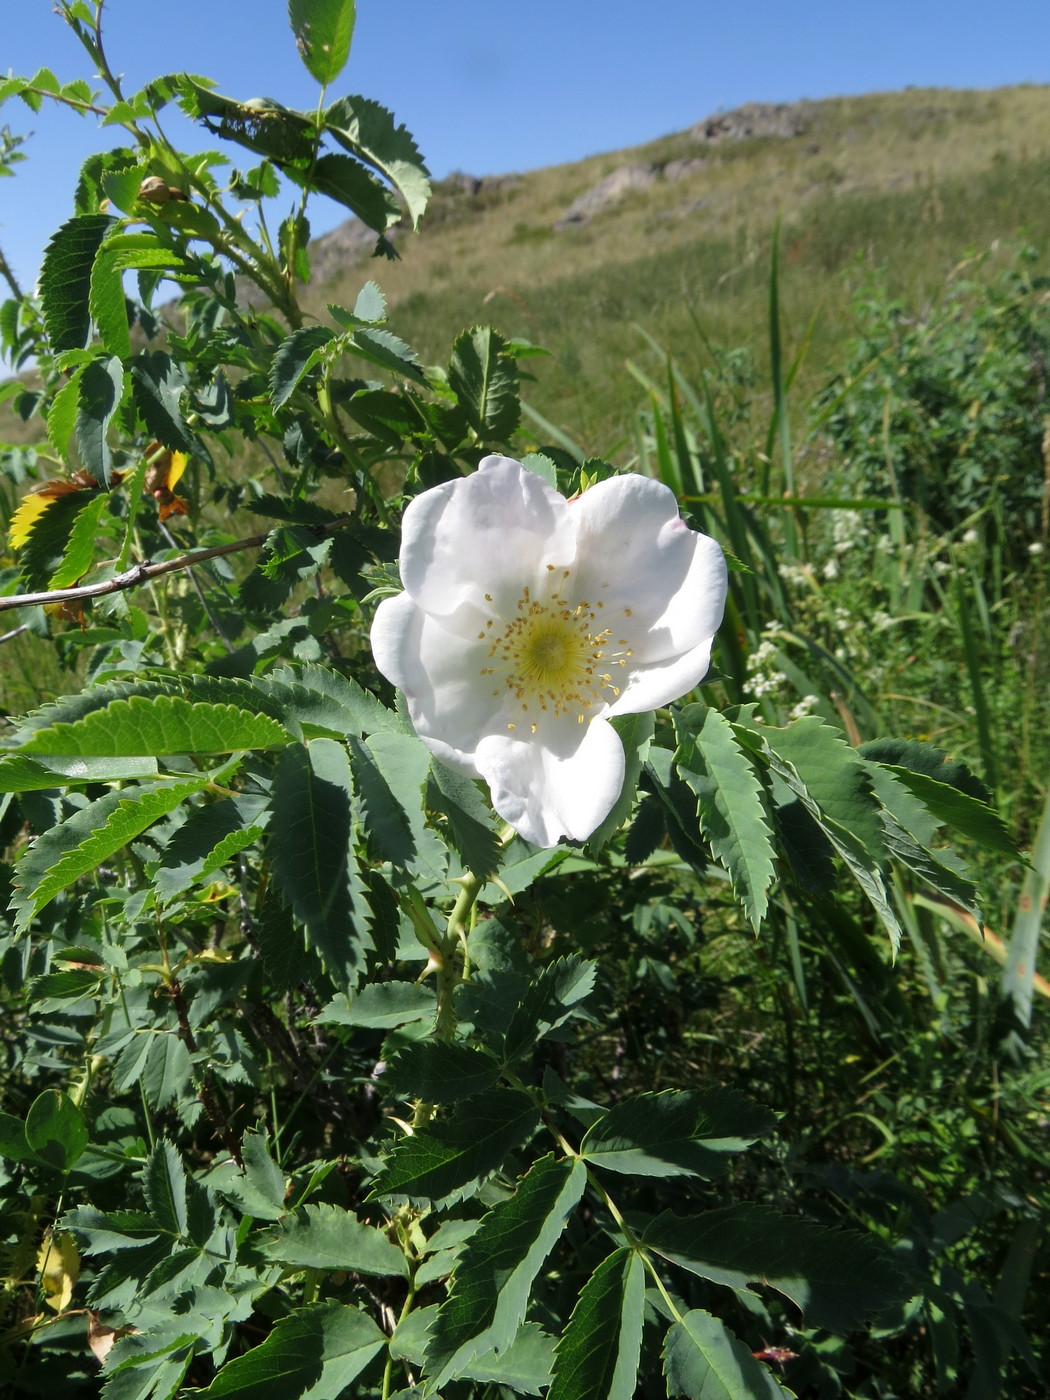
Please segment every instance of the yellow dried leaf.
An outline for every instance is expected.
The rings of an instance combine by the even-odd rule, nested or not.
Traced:
[[[74,1288],[80,1272],[80,1258],[72,1236],[66,1232],[54,1237],[49,1229],[45,1235],[38,1254],[37,1265],[45,1303],[56,1312],[62,1312],[69,1306]]]
[[[17,550],[22,548],[28,540],[34,526],[42,514],[50,507],[54,500],[54,496],[33,492],[23,498],[11,518],[9,533],[9,542],[12,549]]]

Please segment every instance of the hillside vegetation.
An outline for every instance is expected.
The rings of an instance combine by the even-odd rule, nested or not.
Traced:
[[[1026,236],[1039,242],[1050,220],[1050,88],[1027,86],[982,92],[918,90],[795,104],[789,110],[799,134],[704,141],[704,125],[648,144],[526,174],[516,181],[482,181],[475,194],[461,179],[443,182],[418,234],[400,240],[401,262],[376,266],[355,260],[311,287],[306,303],[321,316],[326,301],[351,301],[366,269],[383,284],[399,333],[437,362],[464,323],[487,322],[546,347],[554,356],[527,397],[593,452],[608,452],[627,435],[627,420],[638,393],[623,364],[645,352],[636,322],[685,360],[702,354],[693,317],[715,344],[765,347],[770,236],[778,217],[783,227],[782,310],[790,339],[800,340],[816,314],[805,374],[819,382],[838,345],[854,328],[850,301],[872,269],[887,266],[891,289],[920,300],[937,294],[948,274],[970,253]],[[574,200],[621,168],[650,164],[663,171],[675,161],[703,165],[678,179],[658,178],[578,226],[554,228]]]

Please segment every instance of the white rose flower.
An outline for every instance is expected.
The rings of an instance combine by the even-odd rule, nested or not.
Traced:
[[[622,791],[626,760],[610,716],[647,712],[679,698],[700,683],[709,668],[712,640],[721,621],[727,590],[727,568],[719,545],[683,524],[673,492],[653,479],[634,474],[608,479],[569,501],[514,459],[489,455],[475,474],[422,492],[405,509],[400,565],[405,592],[379,604],[370,637],[380,672],[404,692],[415,731],[436,756],[455,770],[488,782],[495,811],[528,841],[548,848],[563,839],[584,840],[602,823]]]

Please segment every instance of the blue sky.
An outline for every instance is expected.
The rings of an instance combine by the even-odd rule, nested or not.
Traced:
[[[481,174],[537,168],[652,139],[749,100],[780,101],[919,86],[980,87],[1050,80],[1050,7],[1045,0],[880,0],[876,6],[848,0],[752,1],[666,0],[656,4],[611,0],[358,0],[357,30],[349,64],[329,95],[360,93],[385,103],[413,132],[435,176],[459,169]],[[185,69],[209,76],[230,97],[271,96],[293,107],[315,105],[317,89],[300,63],[287,24],[285,0],[108,0],[106,34],[111,67],[125,74],[129,91],[162,72]],[[46,108],[35,115],[15,99],[0,109],[0,124],[31,135],[15,179],[0,180],[0,244],[23,284],[32,285],[47,238],[69,213],[78,164],[110,136],[92,122]],[[90,75],[87,57],[45,0],[3,0],[0,71],[27,74],[46,64],[64,81]],[[345,213],[319,200],[313,214],[314,233],[332,227]],[[170,134],[190,146],[204,144],[183,119],[172,116]]]

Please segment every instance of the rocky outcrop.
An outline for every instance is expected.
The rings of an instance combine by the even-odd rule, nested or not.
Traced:
[[[790,138],[801,135],[805,129],[805,103],[775,104],[755,102],[746,104],[730,111],[713,114],[689,129],[687,133],[694,141],[708,145],[766,137]]]
[[[619,203],[631,192],[647,189],[657,180],[674,181],[688,178],[709,167],[711,160],[703,156],[675,158],[661,165],[650,162],[622,166],[576,199],[553,226],[558,230],[585,225],[597,214]],[[780,104],[750,103],[729,112],[714,114],[688,130],[685,135],[695,142],[707,146],[767,137],[786,138],[799,136],[806,129],[805,104]]]
[[[378,241],[377,233],[356,218],[350,218],[330,231],[311,240],[309,246],[309,254],[312,280],[320,283],[326,282],[349,264],[358,262],[372,256]],[[400,224],[387,230],[385,238],[394,244],[404,231]]]
[[[657,180],[659,171],[651,162],[620,167],[574,201],[555,225],[556,229],[585,224],[598,213],[619,202],[631,192],[647,189]]]

